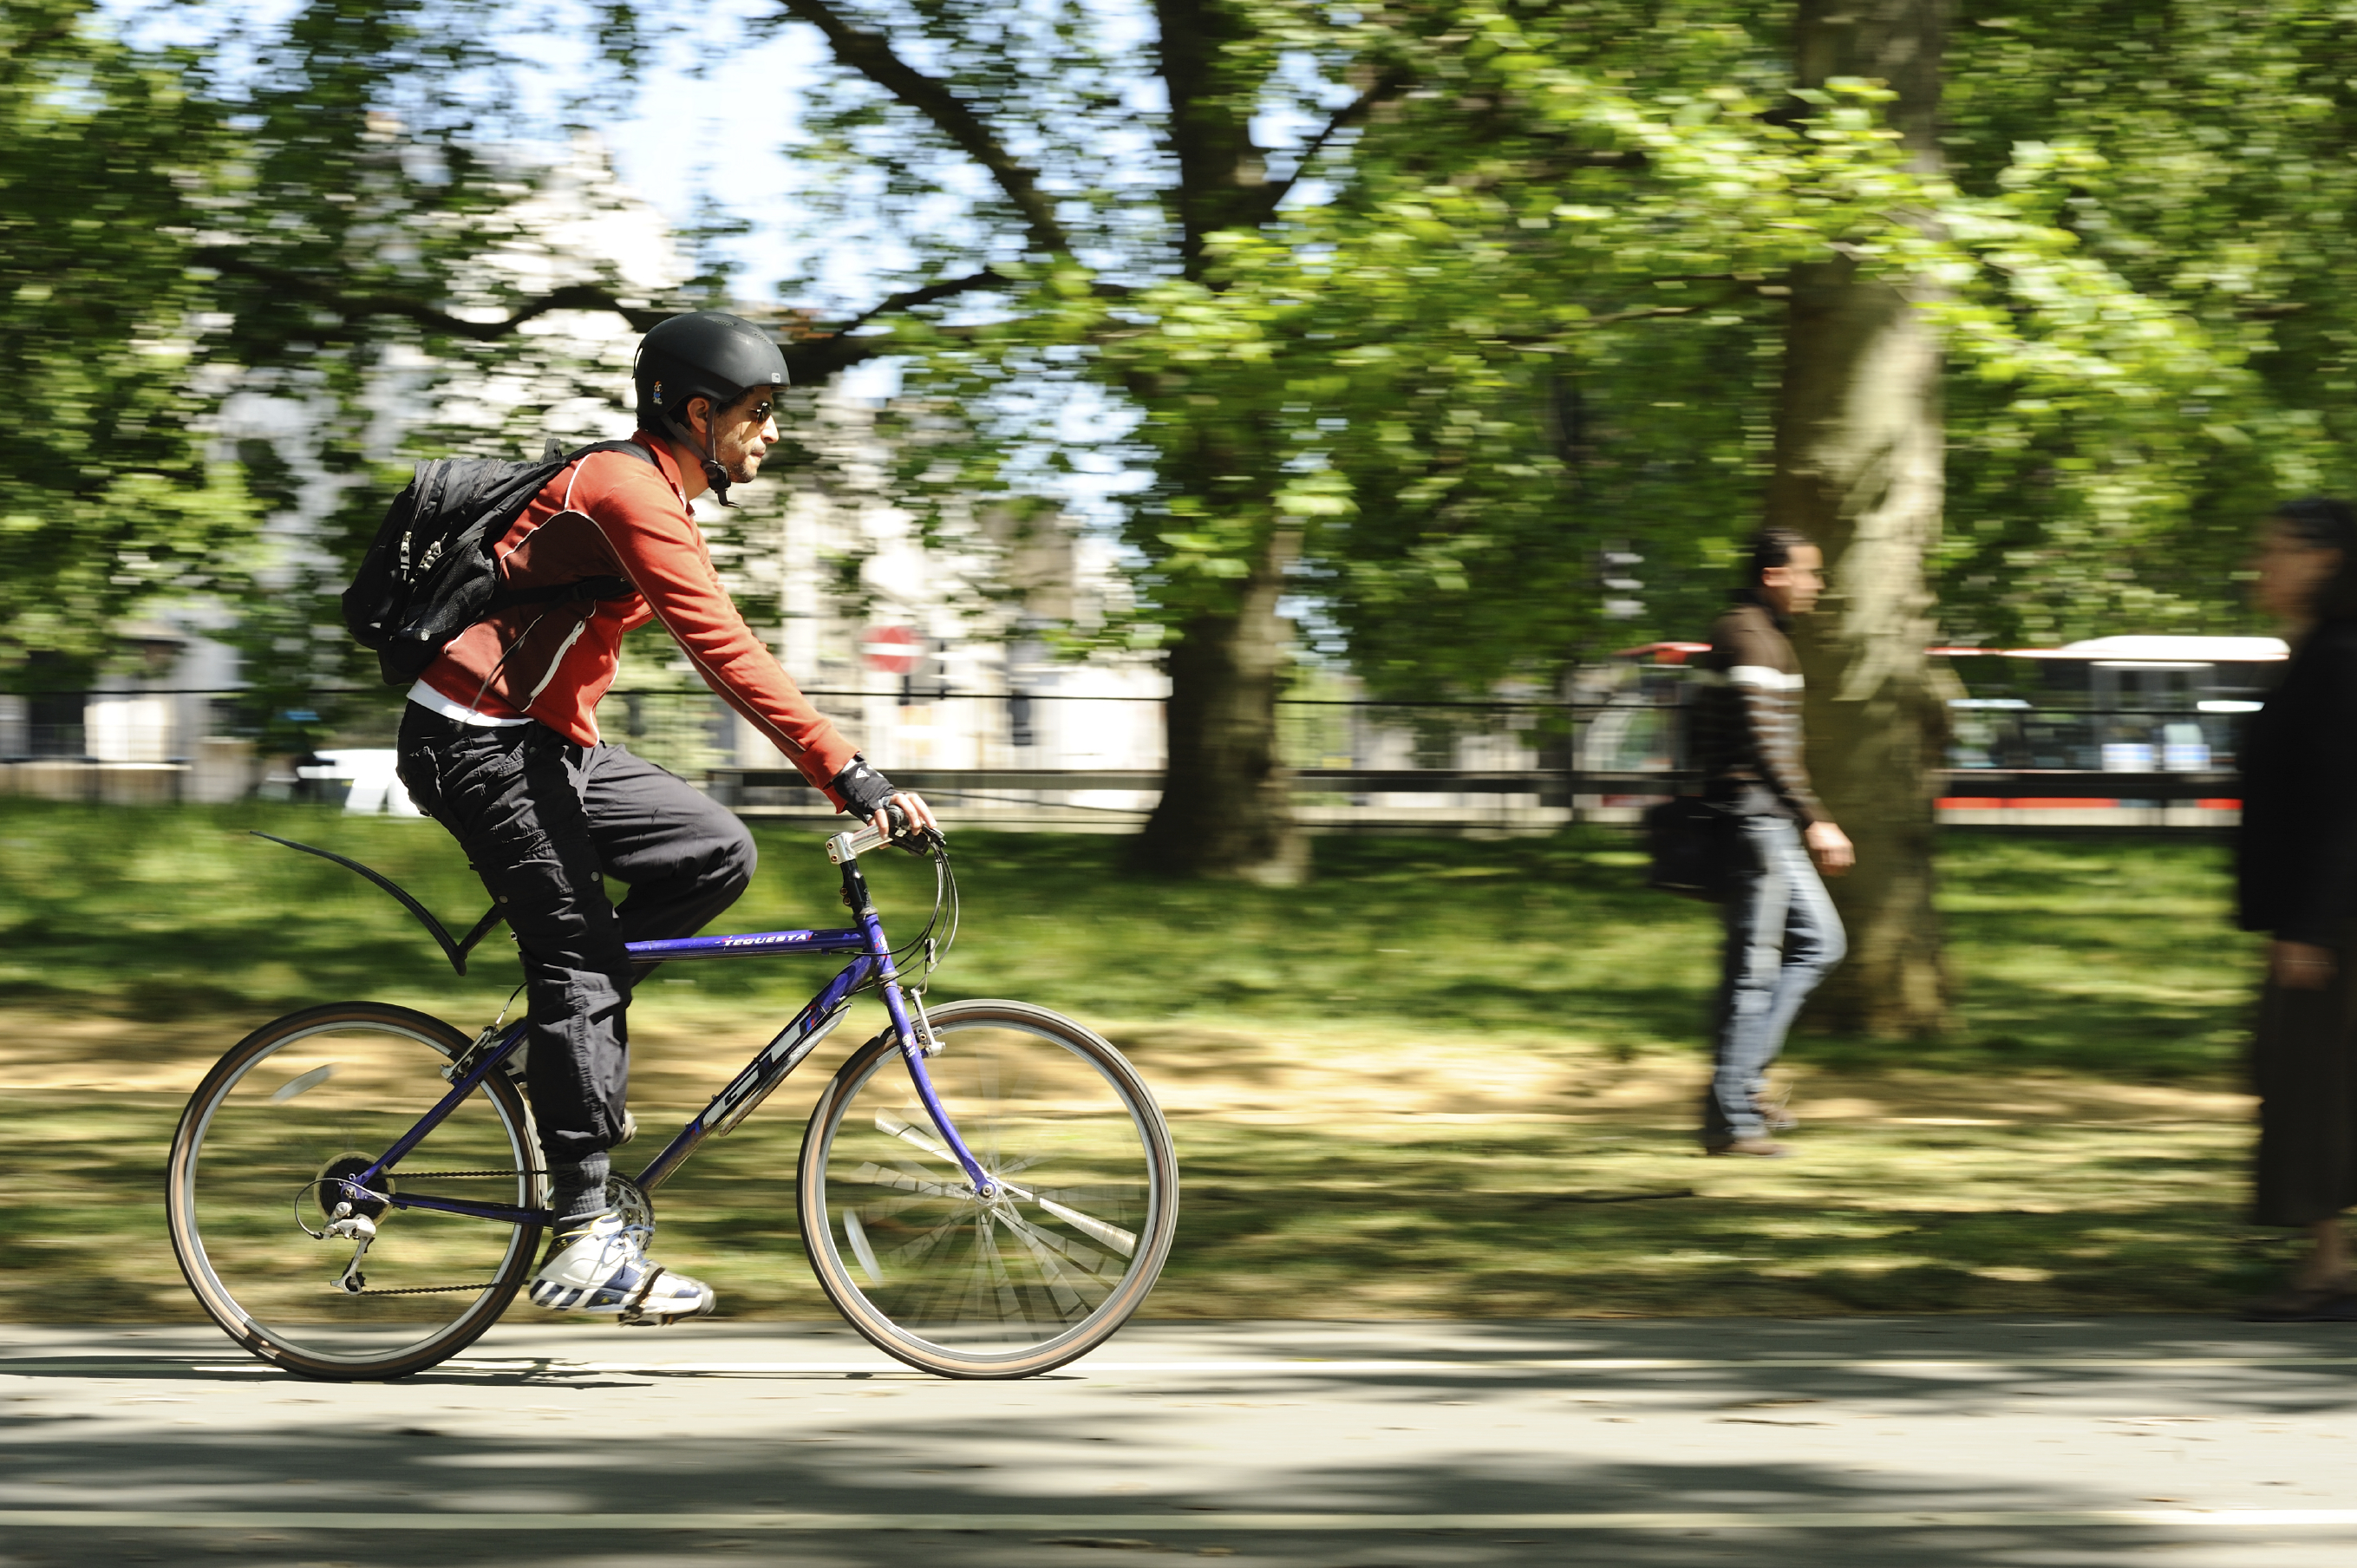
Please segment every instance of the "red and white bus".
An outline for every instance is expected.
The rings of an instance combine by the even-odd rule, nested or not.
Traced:
[[[2230,792],[2241,715],[2256,709],[2288,651],[2281,639],[2261,637],[2123,635],[2087,639],[2056,648],[2001,649],[1940,647],[1930,650],[1951,677],[1948,793],[1938,802],[1942,820],[1961,822],[2067,823],[2164,820],[2179,826],[2230,822],[2240,803]],[[1679,714],[1684,668],[1707,644],[1665,640],[1617,653],[1610,693],[1582,740],[1581,767],[1597,772],[1676,771],[1686,764]],[[1986,775],[1987,790],[1975,789],[1975,774]]]

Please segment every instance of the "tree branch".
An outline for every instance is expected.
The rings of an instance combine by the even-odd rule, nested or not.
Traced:
[[[964,277],[942,280],[888,296],[834,331],[837,335],[849,334],[876,317],[975,290],[1004,285],[1012,281],[987,268]]]
[[[1569,331],[1584,331],[1636,320],[1682,317],[1707,311],[1728,308],[1738,302],[1724,299],[1708,303],[1663,306],[1637,307],[1589,317],[1569,325],[1562,331],[1542,334],[1505,335],[1483,340],[1499,342],[1511,347],[1540,347],[1560,343]],[[1776,291],[1762,288],[1763,295]]]
[[[1415,74],[1401,67],[1389,67],[1351,103],[1337,111],[1302,149],[1291,175],[1267,190],[1263,202],[1265,219],[1275,211],[1308,169],[1313,161],[1336,134],[1363,120],[1380,103],[1396,95],[1415,81]]]
[[[781,345],[792,381],[798,385],[813,385],[890,349],[890,339],[888,336],[851,337],[856,328],[877,317],[969,292],[1005,285],[1013,281],[986,269],[963,277],[940,281],[887,296],[837,329],[791,339]]]
[[[1720,308],[1724,301],[1707,305],[1640,307],[1587,318],[1577,325],[1582,330],[1631,320],[1687,316],[1707,309]]]
[[[635,329],[644,331],[673,313],[667,309],[626,306],[600,285],[567,285],[529,302],[503,318],[490,321],[471,320],[456,316],[425,299],[394,292],[348,293],[329,283],[255,262],[237,246],[198,247],[190,252],[191,264],[263,283],[292,297],[322,306],[348,317],[380,315],[404,317],[432,330],[480,342],[495,342],[516,332],[523,324],[553,311],[571,309],[609,312],[625,317]]]
[[[883,35],[856,29],[823,0],[778,0],[783,11],[820,29],[838,60],[918,113],[992,175],[1004,195],[1022,215],[1034,247],[1048,253],[1067,253],[1072,247],[1049,199],[1038,186],[1038,171],[1016,160],[973,107],[940,81],[903,61]]]
[[[502,318],[490,321],[467,320],[417,296],[385,291],[353,294],[304,274],[257,263],[237,248],[215,246],[192,251],[190,263],[263,283],[285,295],[315,304],[346,317],[393,316],[412,321],[429,330],[489,343],[509,337],[531,320],[554,310],[575,309],[611,312],[643,332],[676,312],[669,308],[626,306],[599,285],[567,285],[528,302]],[[1006,285],[1012,281],[986,268],[978,273],[918,286],[883,298],[839,328],[784,341],[780,346],[795,384],[811,385],[889,349],[889,337],[853,338],[852,331],[879,317],[966,293]]]
[[[1588,167],[1641,170],[1650,167],[1650,158],[1642,150],[1583,149],[1572,152],[1557,160],[1560,166],[1574,167]]]

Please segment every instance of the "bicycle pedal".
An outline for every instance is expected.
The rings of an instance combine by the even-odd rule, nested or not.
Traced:
[[[674,1315],[651,1315],[630,1313],[617,1316],[616,1322],[619,1326],[668,1326],[681,1320]]]

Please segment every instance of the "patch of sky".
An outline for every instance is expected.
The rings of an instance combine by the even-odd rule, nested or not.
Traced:
[[[511,154],[556,161],[583,131],[599,140],[622,181],[748,300],[780,298],[834,321],[854,317],[908,283],[1012,257],[1009,241],[986,213],[997,192],[985,172],[958,155],[920,155],[915,191],[893,192],[873,165],[845,170],[813,161],[804,85],[831,69],[825,44],[813,28],[782,25],[764,0],[711,0],[687,18],[651,17],[624,81],[601,55],[596,7],[578,0],[541,5],[480,5],[484,65],[468,78],[415,88],[447,111],[463,108]],[[1066,55],[1074,68],[1047,91],[1056,100],[1094,97],[1083,140],[1008,127],[1017,154],[1039,158],[1049,188],[1064,194],[1084,261],[1114,280],[1146,285],[1161,268],[1125,276],[1164,247],[1136,242],[1166,220],[1155,195],[1168,178],[1158,129],[1168,101],[1158,77],[1121,67],[1144,57],[1154,18],[1143,5],[1094,0],[1079,7],[1094,37]],[[1024,488],[1052,496],[1092,530],[1112,532],[1128,497],[1150,481],[1130,438],[1138,416],[1113,392],[1066,374],[1028,392],[1036,446],[1009,469]],[[102,11],[134,43],[204,50],[214,81],[232,90],[263,85],[274,45],[305,0],[101,0]],[[1286,63],[1282,87],[1254,128],[1270,146],[1297,149],[1349,95],[1305,54]],[[845,394],[878,402],[901,395],[905,367],[884,359],[851,370],[837,383]],[[1003,302],[981,294],[957,303],[951,321],[979,325],[1004,316]],[[1047,7],[1008,26],[1045,27]],[[425,98],[393,107],[428,118]],[[1290,199],[1324,199],[1304,181]]]

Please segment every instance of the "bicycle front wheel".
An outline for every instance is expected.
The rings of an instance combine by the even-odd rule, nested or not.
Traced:
[[[1168,1254],[1177,1215],[1178,1174],[1168,1129],[1143,1080],[1110,1044],[1070,1019],[1022,1003],[973,1000],[933,1009],[929,1019],[942,1048],[925,1064],[943,1107],[999,1193],[979,1200],[918,1097],[889,1030],[864,1046],[838,1070],[811,1117],[799,1165],[801,1225],[820,1283],[854,1327],[879,1348],[914,1367],[957,1378],[1014,1378],[1043,1372],[1080,1356],[1109,1337],[1146,1298]]]
[[[442,1071],[470,1042],[445,1022],[405,1008],[354,1002],[311,1008],[264,1025],[224,1056],[193,1094],[172,1144],[167,1194],[170,1236],[182,1272],[206,1312],[248,1350],[297,1372],[335,1380],[384,1380],[424,1369],[461,1350],[497,1320],[529,1273],[541,1230],[534,1225],[388,1206],[371,1214],[379,1234],[355,1265],[356,1240],[320,1239],[343,1192],[329,1181],[365,1170],[449,1090]],[[520,1092],[502,1072],[494,1072],[375,1186],[375,1190],[537,1208],[543,1177],[530,1119]]]

